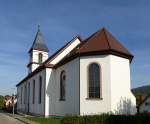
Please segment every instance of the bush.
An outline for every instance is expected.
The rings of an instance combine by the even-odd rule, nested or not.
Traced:
[[[67,116],[63,117],[63,119],[61,120],[61,124],[85,124],[85,121],[84,117],[80,116]]]
[[[0,95],[0,109],[2,109],[6,106],[5,105],[4,97]]]
[[[85,116],[66,116],[62,118],[61,123],[62,124],[131,124],[129,123],[134,124],[149,124],[150,122],[150,114],[145,114],[129,115],[117,115],[103,114],[101,115]]]

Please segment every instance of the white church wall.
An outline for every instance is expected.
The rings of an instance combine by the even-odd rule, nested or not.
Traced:
[[[140,113],[147,112],[149,112],[150,114],[150,96],[140,105],[139,110]]]
[[[24,84],[22,84],[17,87],[17,111],[19,111],[19,112],[24,112],[25,111],[25,105],[24,105]],[[23,97],[21,98],[21,97]],[[21,100],[22,99],[22,100]]]
[[[57,63],[65,56],[77,46],[80,42],[81,41],[77,38],[76,40],[75,38],[75,41],[71,43],[68,47],[55,58],[49,63],[51,64],[56,64]]]
[[[19,93],[18,97],[17,110],[21,112],[26,113],[28,112],[32,114],[39,115],[43,115],[45,114],[44,109],[45,102],[44,99],[45,93],[44,89],[45,83],[44,84],[45,80],[45,71],[43,70],[32,77],[25,82],[18,86],[17,91],[18,89],[18,95]],[[42,92],[41,90],[42,95],[41,104],[39,104],[39,76],[42,76]],[[33,80],[35,80],[35,89],[34,104],[33,103]],[[23,87],[22,96],[22,105],[21,102],[21,87]],[[25,90],[25,84],[27,88],[26,93]],[[29,82],[30,84],[30,92],[29,90]],[[28,109],[28,102],[29,104],[29,112]],[[29,95],[29,99],[28,97]],[[30,96],[29,94],[30,93]],[[25,97],[27,98],[24,98]],[[27,101],[24,101],[25,100]]]
[[[100,114],[101,113],[110,112],[111,110],[110,92],[110,56],[100,55],[102,56],[99,55],[95,56],[91,56],[81,57],[80,62],[80,115]],[[102,89],[101,87],[102,93],[102,99],[88,99],[88,66],[92,63],[98,63],[101,67],[101,83]]]
[[[134,114],[136,111],[136,102],[135,98],[132,93],[131,91],[131,87],[130,70],[130,61],[127,59],[120,57],[112,55],[110,55],[110,68],[111,76],[110,78],[111,84],[109,84],[111,87],[111,106],[112,112],[116,113],[117,114]]]
[[[42,53],[43,57],[42,57],[42,62],[45,62],[48,59],[48,52],[40,51],[39,50],[32,50],[32,58],[30,58],[30,62],[34,62],[30,65],[31,67],[29,68],[29,73],[34,71],[36,68],[39,67],[39,53]],[[34,63],[35,62],[35,63]]]
[[[47,116],[49,112],[49,115],[56,115],[60,116],[68,114],[79,114],[79,59],[77,58],[64,65],[60,67],[55,70],[52,71],[51,69],[46,69],[47,75],[48,76],[47,81],[48,81],[46,91],[46,106],[50,106],[46,109],[48,109],[46,114]],[[65,101],[60,101],[60,74],[63,69],[66,73],[66,97]]]
[[[30,65],[31,67],[29,69],[29,73],[33,72],[35,69],[39,67],[39,64],[34,64]]]
[[[32,58],[30,58],[31,60],[31,62],[37,62],[38,64],[39,53],[42,53],[43,57],[43,62],[48,59],[48,52],[41,51],[37,50],[33,50],[32,53]]]

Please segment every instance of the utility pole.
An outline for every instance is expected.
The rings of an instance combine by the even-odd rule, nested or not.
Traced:
[[[14,102],[15,96],[14,93],[12,97],[13,107],[13,117],[14,115]]]

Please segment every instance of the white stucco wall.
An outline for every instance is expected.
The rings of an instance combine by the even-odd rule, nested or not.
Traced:
[[[140,105],[139,110],[140,113],[145,112],[149,112],[150,114],[150,96],[145,100],[147,101],[145,101]]]
[[[43,62],[48,59],[48,52],[41,51],[37,50],[32,50],[31,54],[32,52],[32,58],[30,58],[30,61],[33,62],[37,62],[38,64],[38,57],[39,53],[42,53],[43,57],[42,61],[43,59]]]
[[[93,56],[81,57],[80,62],[80,115],[84,115],[97,114],[109,112],[111,111],[110,96],[110,62],[110,57],[108,56],[104,56],[105,55],[101,56]],[[102,99],[87,99],[88,97],[88,68],[89,64],[97,62],[101,67],[101,77],[102,95]]]
[[[42,58],[42,62],[46,61],[48,58],[48,52],[41,51],[37,50],[32,50],[30,54],[32,54],[32,57],[29,58],[29,63],[32,62],[33,62],[33,64],[31,64],[28,70],[29,73],[33,72],[38,66],[39,68],[39,63],[38,65],[39,61],[39,53],[42,53],[43,57]],[[36,63],[34,63],[34,62],[35,62]]]
[[[22,99],[22,105],[21,102],[21,96],[23,100],[23,97],[21,95],[21,88],[22,86],[22,90],[24,85],[19,85],[17,88],[17,111],[23,111],[24,110],[24,106],[23,101]],[[22,91],[23,94],[23,90]]]
[[[47,77],[46,82],[47,82],[46,93],[46,105],[47,109],[46,111],[46,115],[56,115],[60,116],[68,114],[79,114],[79,60],[78,58],[60,67],[55,70],[52,71],[51,69],[46,69],[46,73]],[[63,69],[66,73],[66,100],[64,101],[60,101],[60,74]]]
[[[36,75],[32,77],[17,87],[18,97],[17,96],[18,101],[17,104],[17,108],[18,112],[20,112],[27,113],[28,111],[28,102],[29,104],[29,113],[39,115],[43,115],[45,114],[44,110],[45,112],[44,107],[45,103],[44,99],[45,93],[44,94],[45,78],[45,70],[44,70],[40,72]],[[39,77],[42,76],[42,95],[41,104],[39,104]],[[35,101],[33,105],[33,102],[33,80],[35,80]],[[23,88],[22,95],[22,105],[21,102],[21,87]],[[24,88],[25,84],[27,86],[27,90],[25,93],[25,86]],[[29,88],[28,86],[30,82],[30,91],[29,93]],[[25,95],[26,93],[26,101],[23,100],[25,100],[24,95],[25,97],[24,93]],[[28,94],[29,95],[29,99],[28,96]],[[30,96],[29,94],[30,93]]]
[[[135,98],[131,92],[130,85],[131,85],[130,76],[130,63],[128,59],[123,58],[112,55],[100,56],[102,55],[98,56],[95,56],[81,57],[80,64],[80,113],[81,115],[94,114],[104,113],[108,112],[112,112],[122,114],[135,114],[136,110],[136,102]],[[101,67],[101,77],[102,95],[102,99],[87,99],[88,97],[87,89],[88,87],[88,80],[87,73],[88,65],[92,63],[98,63]],[[123,105],[123,111],[121,108]],[[122,102],[124,101],[124,103],[119,103]],[[121,105],[122,104],[122,106],[118,106]]]
[[[135,114],[136,110],[136,100],[131,91],[131,87],[130,70],[130,61],[127,59],[112,55],[110,55],[110,69],[111,75],[110,79],[111,83],[110,82],[111,86],[111,106],[112,112],[116,113],[117,114]]]

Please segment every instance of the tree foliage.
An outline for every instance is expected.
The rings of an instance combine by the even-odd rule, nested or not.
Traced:
[[[4,97],[0,95],[0,109],[3,109],[5,106],[5,102]]]

